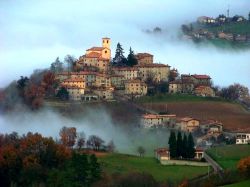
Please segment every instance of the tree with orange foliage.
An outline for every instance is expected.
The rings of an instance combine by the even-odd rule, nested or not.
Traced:
[[[182,183],[177,187],[188,187],[188,181],[186,179],[182,181]]]
[[[57,85],[57,82],[55,78],[55,74],[50,71],[46,72],[43,76],[43,79],[41,84],[45,90],[45,94],[47,97],[52,96],[54,96],[55,92],[55,89]]]
[[[26,104],[32,108],[33,109],[37,109],[42,105],[45,92],[44,88],[42,86],[38,86],[35,84],[31,83],[25,90],[24,96]]]
[[[63,127],[60,131],[59,136],[60,134],[60,139],[63,145],[71,148],[75,145],[76,140],[77,136],[76,128],[74,127]]]
[[[249,156],[245,158],[243,158],[239,161],[237,165],[237,170],[238,168],[239,172],[247,176],[248,177],[250,177],[250,156]]]

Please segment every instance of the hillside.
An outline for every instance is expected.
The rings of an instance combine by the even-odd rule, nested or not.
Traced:
[[[171,181],[177,183],[185,179],[191,179],[196,177],[202,175],[206,174],[208,169],[207,167],[184,166],[164,166],[159,164],[155,158],[151,157],[141,157],[128,155],[118,154],[109,154],[105,156],[102,156],[98,158],[105,172],[109,174],[125,174],[131,172],[145,172],[153,175],[157,181]]]
[[[180,117],[191,116],[202,120],[213,119],[220,120],[223,124],[225,129],[229,131],[250,131],[250,112],[246,111],[241,105],[223,100],[218,98],[204,98],[192,96],[185,95],[179,96],[171,96],[167,95],[165,96],[159,96],[151,98],[147,97],[138,100],[139,103],[145,107],[152,109],[158,112],[167,112],[171,114],[175,114]]]

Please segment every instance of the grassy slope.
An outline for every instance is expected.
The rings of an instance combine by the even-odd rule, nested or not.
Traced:
[[[128,172],[144,172],[152,174],[158,181],[165,181],[169,180],[173,181],[178,182],[184,179],[188,179],[193,178],[206,173],[207,171],[207,167],[182,166],[163,166],[159,164],[155,158],[149,157],[145,157],[141,158],[136,156],[132,156],[119,154],[110,154],[110,155],[99,157],[99,160],[104,170],[105,171],[110,174],[115,173],[119,173],[124,174]]]
[[[224,169],[236,170],[237,164],[240,159],[246,157],[250,155],[250,145],[228,145],[223,147],[213,148],[208,150],[208,154],[212,156]]]
[[[224,128],[228,130],[241,130],[241,131],[250,129],[250,113],[245,110],[242,106],[236,103],[229,102],[223,99],[219,98],[210,98],[198,97],[190,95],[170,95],[162,95],[151,97],[144,97],[137,100],[138,103],[146,107],[154,110],[158,112],[163,112],[167,110],[169,114],[170,113],[175,114],[180,117],[188,116],[192,116],[201,120],[214,119],[221,121],[224,125]]]
[[[227,185],[223,186],[226,187],[249,187],[250,185],[250,180],[245,180],[247,181],[243,181],[238,183]]]

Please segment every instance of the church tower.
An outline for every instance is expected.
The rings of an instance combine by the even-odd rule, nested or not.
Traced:
[[[102,38],[102,47],[110,49],[110,47],[111,43],[110,38],[104,37],[106,38]]]

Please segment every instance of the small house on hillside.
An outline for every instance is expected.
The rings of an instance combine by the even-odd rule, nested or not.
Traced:
[[[219,134],[223,132],[223,125],[222,123],[215,120],[208,120],[206,121],[205,121],[200,124],[200,128],[203,133],[210,134]]]
[[[236,136],[236,144],[250,144],[250,133],[237,133]]]
[[[213,89],[211,87],[207,86],[199,86],[195,88],[195,95],[205,97],[215,97],[215,93]]]
[[[155,150],[155,158],[161,162],[162,161],[171,160],[170,153],[169,149],[167,148],[158,148],[156,149]],[[195,151],[195,155],[194,159],[199,160],[201,160],[204,156],[204,150],[200,148],[196,148]]]
[[[200,124],[200,121],[197,119],[190,117],[186,117],[179,119],[179,125],[181,130],[184,131],[188,132],[192,132],[198,129]]]
[[[156,114],[146,114],[142,116],[141,123],[144,128],[149,128],[156,127],[154,128],[162,127],[175,128],[176,126],[176,115],[172,114],[166,114],[162,115]]]

